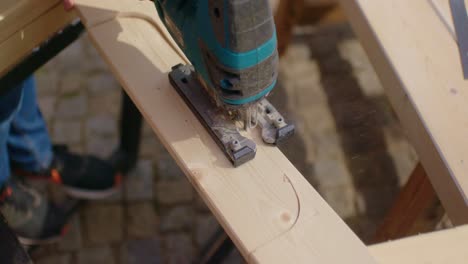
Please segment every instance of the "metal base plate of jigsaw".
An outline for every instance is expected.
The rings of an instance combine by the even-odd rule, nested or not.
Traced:
[[[256,153],[256,146],[255,142],[241,135],[238,129],[233,121],[226,118],[225,114],[211,101],[209,96],[199,81],[194,70],[193,66],[180,64],[173,67],[169,77],[171,83],[210,133],[220,147],[235,167],[239,166],[254,158]]]
[[[225,110],[220,108],[212,101],[207,92],[203,87],[196,75],[193,66],[180,64],[173,67],[169,77],[171,83],[189,106],[230,160],[235,167],[239,166],[255,157],[256,151],[256,146],[255,142],[241,135],[235,121],[228,118]],[[295,129],[294,125],[286,123],[284,118],[268,100],[264,98],[255,103],[253,114],[245,112],[243,113],[249,117],[244,119],[249,120],[254,120],[261,128],[263,142],[270,144],[279,144],[283,142],[294,134]],[[248,129],[251,124],[245,124],[251,122],[244,122],[244,126]]]

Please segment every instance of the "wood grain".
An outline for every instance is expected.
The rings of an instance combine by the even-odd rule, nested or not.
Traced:
[[[247,260],[254,263],[375,263],[367,249],[277,148],[264,145],[258,134],[250,134],[258,144],[257,156],[253,161],[234,169],[214,142],[183,101],[169,84],[167,73],[173,65],[183,62],[182,58],[170,46],[153,24],[162,25],[152,3],[145,1],[121,0],[77,0],[77,8],[90,33],[90,37],[114,73],[160,139]],[[148,24],[147,17],[151,17],[154,21]],[[336,255],[338,248],[341,253]]]
[[[450,218],[454,224],[468,223],[467,193],[468,189],[468,104],[468,82],[463,79],[457,44],[433,7],[428,0],[411,1],[403,0],[386,1],[382,0],[375,1],[359,0],[350,1],[342,0],[341,2],[356,32],[360,38],[386,90],[388,96],[421,160],[424,167]],[[448,1],[438,1],[445,10],[448,6]]]
[[[56,32],[64,27],[73,20],[77,15],[73,12],[65,12],[60,1],[44,0],[44,6],[52,5],[52,9],[47,9],[43,14],[37,10],[43,10],[42,6],[41,8],[29,10],[24,7],[34,7],[39,1],[29,0],[27,1],[18,1],[18,3],[13,3],[15,8],[11,7],[7,9],[6,6],[1,6],[6,9],[0,9],[0,16],[7,15],[4,19],[0,21],[0,36],[6,36],[4,32],[13,32],[7,38],[0,42],[0,77],[4,74],[17,63],[31,52],[33,48],[40,44]],[[39,14],[38,18],[33,16]]]
[[[448,263],[453,264],[463,264],[467,263],[468,255],[468,250],[466,250],[466,246],[468,239],[468,226],[462,226],[460,227],[436,232],[407,238],[390,242],[369,246],[370,250],[377,260],[382,264],[444,264]]]
[[[2,42],[20,29],[24,27],[57,5],[61,4],[61,0],[2,0],[0,3],[0,42]]]

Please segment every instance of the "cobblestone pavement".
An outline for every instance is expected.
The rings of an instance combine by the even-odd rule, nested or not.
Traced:
[[[280,86],[275,92],[272,100],[288,113],[297,125],[298,135],[282,150],[339,214],[362,239],[368,240],[396,194],[400,185],[405,182],[417,159],[416,154],[406,140],[383,92],[382,88],[359,43],[346,24],[317,30],[304,28],[297,30],[291,47],[281,61]],[[139,162],[119,194],[106,200],[86,204],[73,219],[71,230],[61,243],[36,250],[32,256],[39,264],[126,263],[190,263],[199,253],[200,249],[219,226],[170,156],[149,128],[145,124]],[[121,92],[118,84],[85,36],[36,73],[40,104],[55,143],[67,143],[74,151],[91,153],[106,158],[116,148],[118,135],[117,126]],[[242,263],[241,257],[235,251],[225,263]],[[43,189],[52,189],[53,193],[61,192],[54,187],[38,186]]]

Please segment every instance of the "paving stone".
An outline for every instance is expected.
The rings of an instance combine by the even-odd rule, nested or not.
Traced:
[[[77,259],[76,263],[79,264],[112,264],[116,263],[113,254],[112,249],[108,246],[104,246],[106,247],[88,248],[84,249],[77,253]]]
[[[285,54],[281,61],[282,62],[282,66],[289,66],[290,64],[294,64],[296,61],[305,60],[311,56],[311,52],[309,47],[305,44],[301,43],[292,43],[285,53]],[[281,67],[283,68],[288,68],[286,67]],[[292,75],[296,76],[295,74]]]
[[[81,140],[81,122],[79,121],[58,121],[53,124],[53,137],[54,143],[68,144],[72,144],[79,143]]]
[[[86,154],[85,151],[85,146],[80,142],[81,143],[73,144],[67,144],[68,148],[69,148],[70,152],[77,154]]]
[[[109,66],[107,64],[101,57],[100,55],[95,56],[97,57],[87,56],[87,59],[81,61],[80,66],[81,67],[83,71],[93,74],[98,73],[103,74],[107,74],[111,75]]]
[[[53,255],[44,257],[37,260],[33,263],[40,264],[70,264],[71,262],[71,257],[72,256],[63,254],[64,255]]]
[[[360,43],[358,39],[351,39],[340,42],[339,47],[340,55],[350,63],[354,67],[352,67],[354,75],[357,79],[362,90],[367,97],[372,97],[379,96],[384,94],[384,90],[368,58],[365,54],[365,52]]]
[[[315,176],[319,183],[322,188],[326,188],[328,187],[332,188],[340,185],[352,183],[352,177],[346,164],[345,161],[341,155],[334,156],[336,157],[320,155],[316,157],[315,167],[314,165],[315,172]]]
[[[198,211],[207,213],[211,211],[210,210],[199,194],[195,192],[194,191],[195,195],[195,207]]]
[[[78,72],[66,72],[68,73],[62,75],[59,82],[60,84],[60,94],[63,96],[71,95],[79,93],[82,89],[83,87],[82,82],[83,84],[83,75]]]
[[[130,172],[125,181],[125,186],[124,184],[125,192],[125,197],[127,201],[149,200],[153,198],[153,173],[152,162],[148,160],[142,160],[137,163],[136,168]]]
[[[109,114],[100,114],[87,119],[86,124],[86,134],[89,139],[94,136],[103,137],[116,137],[118,133],[117,122],[116,118]]]
[[[74,215],[76,216],[73,216],[69,223],[69,229],[67,234],[63,237],[58,245],[59,250],[64,251],[76,251],[80,249],[81,248],[82,240],[80,221],[79,215]]]
[[[165,263],[162,258],[161,243],[160,239],[157,236],[152,238],[139,240],[130,240],[126,242],[126,247],[123,249],[127,251],[125,255],[127,256],[126,263],[129,264],[154,264]]]
[[[399,180],[400,184],[405,184],[410,176],[416,165],[419,159],[417,154],[412,146],[405,140],[392,140],[386,135],[387,146],[387,150],[388,154],[392,157]],[[385,133],[387,135],[386,130]]]
[[[166,244],[167,264],[187,264],[192,263],[194,255],[194,251],[190,237],[188,235],[181,233],[176,234],[171,234],[166,236],[165,240]]]
[[[155,135],[154,134],[149,136],[144,136],[142,137],[142,141],[140,145],[139,156],[142,158],[157,160],[158,158],[159,153],[166,150],[160,145],[160,144]]]
[[[211,239],[219,228],[220,226],[214,216],[210,214],[205,214],[207,215],[198,215],[196,218],[195,236],[195,240],[198,246],[201,247],[205,246],[207,242]]]
[[[59,119],[66,119],[79,118],[86,114],[87,108],[87,97],[83,94],[78,94],[73,96],[65,97],[60,99],[57,106],[57,110],[55,113],[55,117]]]
[[[187,206],[181,206],[172,208],[166,213],[162,215],[161,220],[160,229],[164,232],[169,231],[180,230],[188,228],[191,226],[194,213],[192,208]]]
[[[158,172],[158,176],[160,180],[180,180],[184,178],[185,178],[184,174],[170,155],[167,151],[162,153],[161,152],[158,156],[156,161],[157,165]]]
[[[194,190],[190,183],[186,180],[179,180],[177,181],[161,181],[156,183],[155,186],[156,186],[155,190],[158,202],[162,204],[166,204],[168,205],[187,202],[191,202],[193,200],[193,196]]]
[[[105,96],[101,95],[93,95],[89,96],[89,105],[88,112],[94,115],[103,114],[110,114],[116,117],[120,115],[122,91],[118,90],[114,90],[116,91],[106,92]]]
[[[107,73],[99,73],[101,74],[96,74],[87,79],[87,87],[91,94],[100,94],[105,93],[111,90],[119,89],[120,87],[116,80],[115,79],[111,74]]]
[[[87,237],[90,244],[102,244],[121,241],[123,237],[123,211],[121,205],[107,204],[90,204],[84,208],[84,221],[86,232]]]
[[[133,203],[128,205],[127,210],[127,219],[126,223],[128,236],[132,238],[143,238],[152,237],[156,234],[158,227],[158,221],[156,213],[154,207],[151,202],[143,202],[139,203]]]
[[[111,156],[112,153],[117,149],[118,145],[118,141],[117,137],[100,137],[94,136],[92,137],[87,137],[86,141],[86,145],[87,153],[89,154],[96,155],[96,156],[101,158],[106,159]]]
[[[52,71],[44,70],[42,67],[35,75],[35,83],[36,81],[37,92],[40,97],[46,95],[54,95],[57,93],[59,80],[58,75],[56,71]]]
[[[315,106],[304,108],[304,110],[299,110],[298,114],[301,118],[304,126],[306,126],[307,132],[316,137],[323,135],[332,134],[336,134],[337,131],[333,117],[328,108],[328,105],[315,105]]]
[[[142,136],[145,137],[151,137],[155,136],[155,134],[151,127],[146,120],[143,121],[142,130]]]
[[[407,138],[404,131],[403,131],[401,126],[398,122],[398,119],[396,115],[389,102],[389,100],[383,93],[381,96],[369,98],[371,105],[375,108],[376,112],[375,118],[379,125],[383,127],[386,131],[387,129],[391,131],[391,137],[397,140],[403,140],[407,141]]]
[[[223,264],[242,264],[246,263],[243,258],[239,251],[236,249],[235,249],[231,251],[231,252],[222,263]]]
[[[84,53],[82,41],[75,41],[70,45],[56,57],[57,63],[57,67],[63,71],[66,72],[75,72],[80,70],[81,69],[81,65],[83,62],[83,51]]]
[[[89,39],[88,33],[83,35],[83,40],[82,40],[84,48],[84,54],[86,57],[86,69],[91,72],[104,72],[108,74],[110,74],[109,72],[109,68],[99,53]]]
[[[294,104],[298,106],[298,108],[293,110],[294,112],[301,111],[301,112],[306,111],[310,108],[320,106],[326,106],[328,102],[327,101],[327,94],[323,91],[323,87],[320,81],[320,79],[313,76],[303,77],[305,78],[291,80],[287,85],[289,87],[285,89],[287,89],[288,97],[290,97]],[[306,97],[302,95],[306,93],[310,95]],[[309,91],[304,91],[307,89]]]
[[[46,95],[38,97],[38,100],[39,108],[45,120],[49,123],[53,116],[54,116],[55,110],[55,106],[57,99],[55,95]]]
[[[327,202],[341,218],[347,218],[355,215],[357,211],[355,207],[355,201],[356,199],[355,192],[352,186],[348,185],[342,185],[344,186],[328,187],[319,189],[322,196]]]

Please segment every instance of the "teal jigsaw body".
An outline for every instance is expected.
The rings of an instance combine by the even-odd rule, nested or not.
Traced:
[[[226,105],[238,106],[256,102],[264,97],[274,88],[277,79],[278,63],[276,32],[272,14],[268,0],[154,0],[160,16],[170,33],[208,87],[212,88],[220,101]]]

